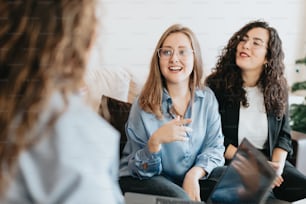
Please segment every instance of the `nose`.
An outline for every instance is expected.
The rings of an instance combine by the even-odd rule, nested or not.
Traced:
[[[175,50],[170,59],[172,62],[178,62],[179,61],[179,57],[177,52]]]
[[[243,42],[243,47],[249,49],[250,49],[252,45],[252,41],[249,39],[247,39],[247,40]]]

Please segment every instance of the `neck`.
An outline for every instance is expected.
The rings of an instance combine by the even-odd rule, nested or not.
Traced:
[[[260,75],[260,73],[254,72],[244,72],[243,71],[242,76],[244,83],[242,84],[246,87],[253,87],[257,85]]]
[[[173,103],[173,107],[172,108],[175,114],[180,117],[183,118],[188,107],[189,103],[191,99],[191,92],[188,86],[183,86],[185,87],[179,86],[168,86],[168,92],[171,97]]]
[[[170,96],[171,96],[172,99],[178,99],[185,98],[190,95],[190,90],[187,86],[186,88],[178,87],[174,89],[172,89],[168,87],[168,91]]]
[[[190,96],[190,89],[188,85],[169,85],[168,83],[167,88],[168,92],[172,99],[179,98],[184,98],[188,96],[189,94]]]

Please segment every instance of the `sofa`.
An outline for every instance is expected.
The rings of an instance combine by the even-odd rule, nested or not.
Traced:
[[[120,157],[122,152],[122,151],[127,139],[125,133],[125,122],[127,121],[130,109],[132,104],[129,102],[125,102],[109,97],[105,95],[102,95],[100,104],[99,109],[99,114],[105,119],[114,127],[119,131],[121,135],[120,144]],[[294,153],[291,157],[288,157],[288,159],[292,164],[296,166],[296,168],[306,175],[306,162],[304,158],[303,160],[303,155],[306,155],[306,134],[296,131],[292,131],[292,141]]]
[[[289,161],[300,171],[304,174],[306,175],[306,161],[304,158],[304,157],[306,154],[306,134],[304,133],[298,132],[293,130],[291,133],[292,139],[293,150],[294,152],[292,157],[288,158]]]
[[[85,78],[85,82],[87,87],[87,101],[93,108],[96,111],[114,127],[119,131],[121,136],[120,145],[120,155],[126,142],[125,127],[125,122],[127,121],[131,105],[135,98],[140,92],[143,82],[137,82],[131,73],[122,67],[115,67],[117,68],[109,69],[89,70]],[[299,170],[306,175],[306,162],[302,155],[306,155],[306,134],[301,133],[296,131],[292,131],[292,139],[294,154],[287,159]]]
[[[88,69],[85,75],[84,80],[84,85],[85,83],[84,89],[86,90],[85,99],[88,104],[96,111],[98,111],[101,100],[101,96],[104,95],[123,102],[127,102],[131,103],[139,92],[142,86],[141,82],[136,83],[136,80],[134,80],[133,74],[127,71],[124,67],[119,66],[115,66],[112,68],[92,68]]]
[[[130,109],[132,104],[129,102],[125,102],[109,97],[105,95],[102,95],[101,100],[101,102],[99,106],[99,114],[106,120],[115,128],[119,131],[121,136],[120,141],[120,146],[119,151],[120,159],[122,155],[122,151],[127,140],[125,132],[125,124],[128,118]]]

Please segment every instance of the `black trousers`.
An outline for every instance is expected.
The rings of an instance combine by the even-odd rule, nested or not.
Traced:
[[[187,200],[191,200],[187,194],[182,187],[182,182],[176,182],[172,181],[164,176],[160,175],[161,176],[155,176],[151,178],[141,180],[130,176],[124,177],[120,177],[119,182],[123,194],[126,192],[131,192],[147,194],[164,196],[180,198]],[[206,201],[208,198],[214,187],[219,180],[226,168],[225,166],[223,167],[218,167],[213,170],[207,179],[199,180],[201,200]]]
[[[189,200],[188,196],[181,186],[183,184],[179,182],[174,182],[170,180],[163,176],[155,176],[149,179],[140,180],[136,178],[130,177],[121,177],[119,181],[120,186],[123,193],[128,192],[133,192],[147,194],[175,197],[184,199]],[[306,176],[300,172],[290,163],[286,161],[282,175],[284,179],[284,181],[280,187],[275,187],[273,190],[273,195],[269,195],[272,201],[274,196],[277,199],[292,202],[302,199],[306,198]],[[215,168],[208,178],[199,181],[200,187],[201,200],[206,201],[225,170],[227,166]]]
[[[306,175],[303,174],[296,169],[292,164],[287,161],[286,161],[283,172],[282,176],[284,180],[284,181],[280,187],[276,187],[272,190],[276,198],[287,201],[291,202],[306,198]]]

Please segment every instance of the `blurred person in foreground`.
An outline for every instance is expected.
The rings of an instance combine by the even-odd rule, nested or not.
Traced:
[[[0,58],[0,139],[0,203],[113,203],[118,204],[124,202],[117,182],[119,157],[118,153],[119,141],[119,134],[90,108],[85,105],[79,91],[81,87],[90,49],[93,43],[97,24],[95,13],[95,0],[82,0],[72,1],[68,0],[46,1],[29,0],[25,1],[9,1],[1,0],[0,5],[1,24],[0,31],[0,43],[1,47]]]

